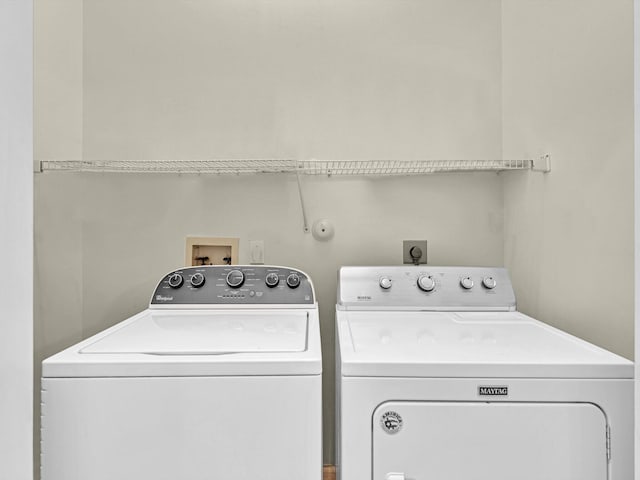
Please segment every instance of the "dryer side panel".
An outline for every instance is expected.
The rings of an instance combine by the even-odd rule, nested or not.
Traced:
[[[568,480],[608,480],[607,421],[602,411],[591,403],[520,403],[498,402],[385,402],[375,410],[372,418],[373,452],[373,480],[434,478],[440,480],[472,479],[477,480],[536,480],[545,479]]]

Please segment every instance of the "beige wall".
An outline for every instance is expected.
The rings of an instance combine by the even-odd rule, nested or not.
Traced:
[[[97,0],[36,1],[36,50],[38,75],[36,81],[37,152],[40,159],[168,159],[270,157],[367,159],[382,158],[501,158],[500,1],[492,0],[249,1]],[[372,179],[302,177],[309,221],[328,217],[336,227],[335,238],[321,243],[304,233],[295,176],[231,177],[44,173],[36,177],[36,362],[43,358],[144,308],[155,283],[167,271],[182,265],[186,235],[240,237],[240,263],[247,261],[248,240],[265,240],[265,262],[299,267],[312,275],[320,301],[324,353],[325,461],[333,461],[334,336],[333,329],[337,268],[345,264],[396,264],[401,262],[401,239],[427,238],[431,264],[500,265],[503,260],[502,180],[495,174],[436,175],[428,177]]]
[[[58,0],[54,1],[34,0],[34,88],[35,104],[34,127],[34,153],[36,161],[54,159],[82,160],[83,111],[83,63],[82,59],[83,45],[83,0]]]
[[[514,0],[503,2],[503,141],[505,157],[522,155],[533,156],[548,152],[552,154],[552,172],[545,175],[505,175],[504,192],[505,226],[505,264],[510,270],[521,310],[631,359],[634,351],[633,316],[633,137],[633,0],[566,0],[558,1]]]
[[[196,0],[188,3],[171,0],[85,0],[83,20],[84,58],[84,158],[93,159],[295,158],[353,159],[398,158],[491,158],[500,152],[500,0],[349,0]]]

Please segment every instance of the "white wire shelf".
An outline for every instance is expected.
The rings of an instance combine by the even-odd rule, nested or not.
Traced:
[[[40,171],[88,172],[169,173],[193,174],[235,175],[268,173],[272,174],[285,173],[293,173],[306,175],[349,176],[386,176],[419,175],[443,172],[476,172],[483,171],[498,172],[508,170],[528,170],[535,169],[534,160],[528,159],[506,160],[333,160],[258,159],[215,159],[213,160],[131,160],[127,161],[117,160],[44,160],[40,161]]]

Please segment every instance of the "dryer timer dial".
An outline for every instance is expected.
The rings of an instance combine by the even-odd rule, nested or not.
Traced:
[[[488,276],[483,278],[482,283],[485,288],[490,290],[495,288],[497,284],[496,280],[492,277]]]
[[[435,280],[431,276],[427,275],[420,275],[417,281],[417,285],[421,290],[426,292],[430,292],[434,290],[436,286]]]
[[[473,288],[474,284],[474,283],[471,277],[467,276],[460,279],[460,286],[466,290],[469,290]]]

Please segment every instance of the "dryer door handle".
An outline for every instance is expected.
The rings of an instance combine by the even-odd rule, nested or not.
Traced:
[[[404,473],[387,473],[385,480],[407,480]]]

